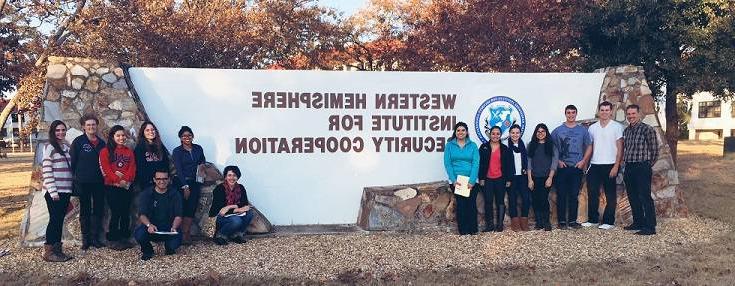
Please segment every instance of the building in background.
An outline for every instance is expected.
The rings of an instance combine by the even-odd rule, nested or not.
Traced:
[[[693,94],[691,102],[691,117],[687,126],[689,131],[689,140],[714,140],[735,135],[735,108],[734,108],[735,101],[715,98],[711,93],[707,92]]]

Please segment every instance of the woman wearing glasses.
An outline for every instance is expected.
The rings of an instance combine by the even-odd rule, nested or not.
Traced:
[[[532,195],[533,208],[536,220],[535,229],[539,230],[543,229],[547,231],[551,231],[550,216],[550,208],[548,198],[550,188],[552,184],[554,175],[557,168],[559,151],[550,139],[548,128],[545,124],[541,123],[535,127],[534,133],[528,147],[528,186],[531,191]]]
[[[194,134],[191,128],[187,126],[182,126],[178,133],[182,145],[175,148],[172,153],[172,158],[177,171],[178,181],[180,185],[184,200],[183,211],[183,218],[181,226],[183,234],[183,245],[191,245],[191,226],[199,201],[201,189],[201,183],[197,182],[196,176],[199,165],[204,164],[206,160],[201,146],[193,143]]]

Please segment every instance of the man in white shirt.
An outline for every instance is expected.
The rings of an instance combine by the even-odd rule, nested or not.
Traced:
[[[599,226],[600,229],[608,230],[614,228],[617,203],[616,183],[615,179],[618,173],[622,158],[623,144],[623,125],[611,119],[613,106],[610,102],[604,101],[598,105],[598,113],[599,121],[589,127],[588,131],[592,140],[592,145],[593,153],[591,159],[591,164],[587,176],[588,204],[588,221],[581,225],[587,227]],[[601,184],[604,188],[606,203],[605,209],[603,214],[602,225],[599,225],[599,192]]]

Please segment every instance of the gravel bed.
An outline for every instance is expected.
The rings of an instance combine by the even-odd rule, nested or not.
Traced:
[[[54,277],[71,276],[84,271],[98,279],[111,279],[169,281],[217,273],[225,277],[287,277],[323,281],[337,278],[342,273],[357,272],[368,273],[373,277],[393,276],[414,271],[444,271],[455,268],[525,267],[531,269],[549,268],[574,262],[598,261],[629,262],[648,256],[663,256],[677,249],[708,242],[731,229],[728,225],[718,221],[696,217],[661,220],[655,236],[637,236],[619,227],[610,231],[591,229],[518,232],[488,233],[472,236],[461,236],[445,233],[417,234],[389,233],[352,233],[348,234],[275,237],[254,239],[242,245],[217,246],[210,242],[200,242],[193,246],[180,248],[176,256],[163,256],[162,244],[156,245],[156,256],[150,261],[140,261],[138,248],[121,251],[106,249],[82,251],[77,248],[65,249],[76,258],[66,263],[45,263],[40,256],[43,249],[7,246],[11,241],[0,241],[0,245],[10,248],[11,254],[0,258],[0,273],[29,273]]]

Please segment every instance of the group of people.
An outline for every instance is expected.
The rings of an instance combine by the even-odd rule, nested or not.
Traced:
[[[73,140],[70,146],[66,141],[67,125],[59,120],[53,121],[49,127],[49,143],[43,148],[42,167],[42,187],[49,215],[43,254],[43,259],[50,262],[63,262],[73,258],[62,249],[62,228],[71,197],[78,196],[80,205],[79,221],[82,238],[82,249],[108,247],[118,250],[134,247],[130,242],[131,233],[139,244],[142,252],[141,259],[147,260],[153,257],[152,241],[164,241],[166,255],[174,254],[179,246],[191,244],[191,228],[201,193],[202,180],[197,178],[198,169],[206,162],[202,147],[193,143],[194,134],[191,128],[183,125],[177,134],[182,144],[170,153],[163,143],[155,125],[149,121],[142,123],[136,147],[132,149],[125,145],[129,135],[121,125],[115,125],[110,129],[106,141],[97,135],[99,120],[93,115],[85,115],[79,121],[84,133]],[[237,166],[229,166],[224,169],[225,181],[215,188],[210,217],[216,217],[215,243],[222,245],[231,241],[239,243],[246,242],[244,234],[253,217],[245,188],[238,181],[242,174]],[[130,220],[132,203],[137,196],[137,225],[132,232]],[[104,232],[105,202],[111,211],[104,244],[102,238]],[[177,175],[172,177],[171,160]]]
[[[652,167],[658,157],[658,140],[654,128],[641,121],[640,107],[634,104],[627,106],[625,114],[630,125],[626,127],[612,119],[612,103],[605,101],[598,105],[598,121],[588,128],[576,122],[577,109],[573,104],[565,107],[565,122],[551,132],[543,122],[537,125],[527,146],[521,138],[521,127],[514,124],[508,129],[509,135],[506,143],[501,142],[502,128],[493,125],[486,133],[490,140],[478,147],[468,136],[468,126],[462,122],[457,123],[452,134],[445,147],[444,164],[452,192],[459,188],[470,188],[469,196],[461,192],[455,192],[458,231],[460,235],[478,233],[478,214],[476,200],[478,193],[482,193],[484,201],[485,232],[503,232],[506,209],[505,203],[506,193],[508,198],[508,212],[511,219],[511,228],[515,231],[530,231],[528,219],[529,209],[533,208],[536,220],[535,229],[551,231],[549,193],[553,184],[557,193],[556,209],[559,229],[594,227],[607,230],[615,228],[615,214],[617,206],[616,177],[622,171],[634,222],[623,229],[636,230],[638,235],[655,235],[656,219],[655,208],[651,193]],[[578,197],[585,173],[588,187],[588,221],[578,222]],[[601,221],[599,210],[601,186],[604,191],[606,202]],[[458,176],[469,176],[468,186],[463,186],[464,180],[458,180]]]

